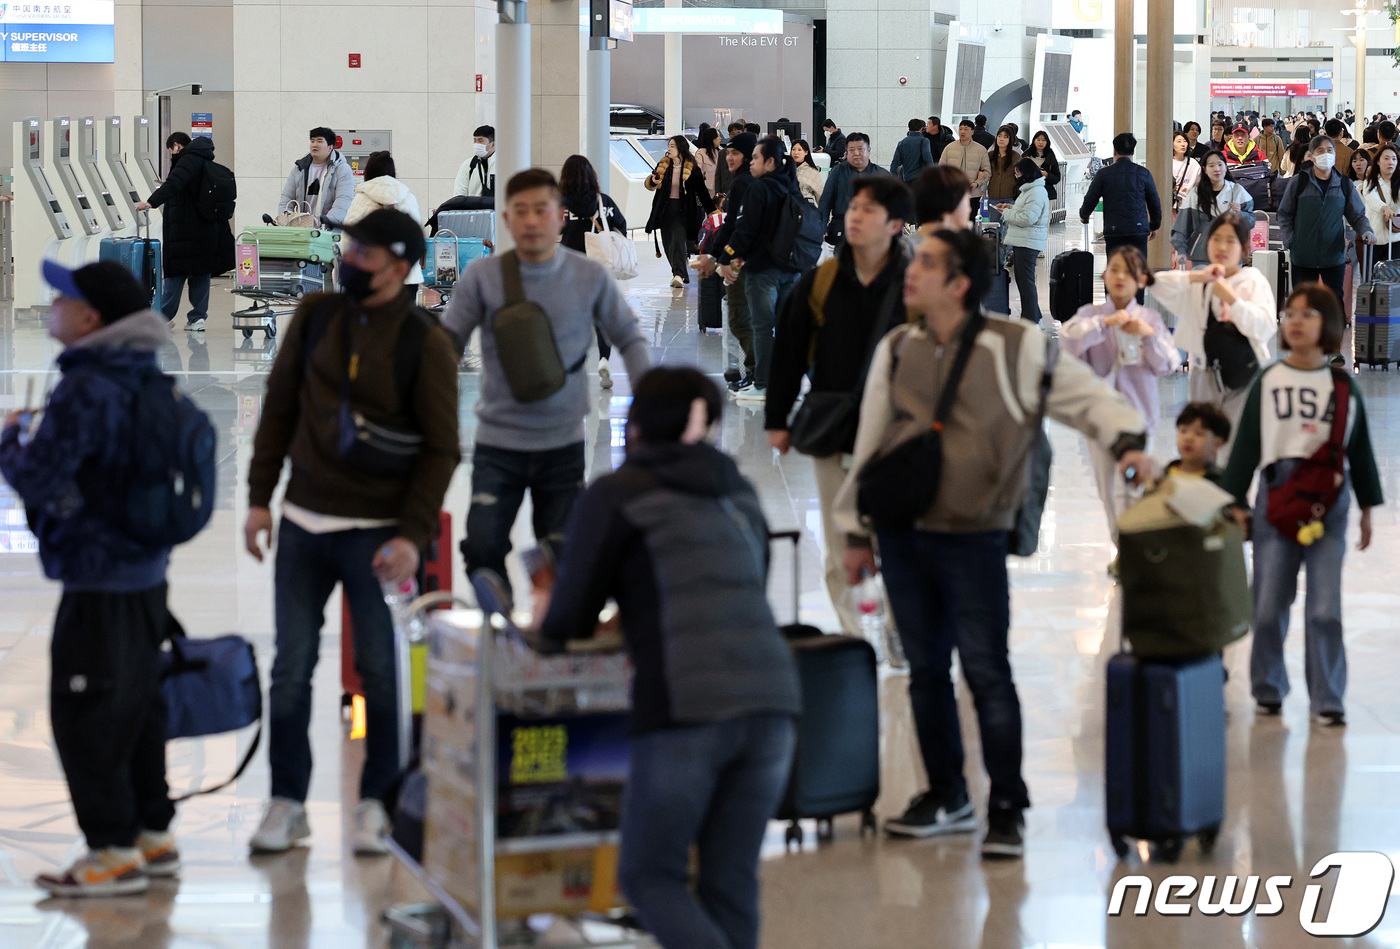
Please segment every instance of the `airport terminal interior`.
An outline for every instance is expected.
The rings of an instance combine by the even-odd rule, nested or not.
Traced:
[[[1007,4],[985,0],[755,0],[742,3],[515,0],[341,0],[72,0],[72,4],[0,4],[0,163],[0,414],[40,407],[60,378],[44,259],[74,268],[98,259],[102,242],[142,237],[143,202],[170,172],[167,135],[207,136],[237,179],[237,270],[214,277],[205,324],[187,329],[183,302],[156,359],[212,422],[217,434],[217,501],[208,527],[172,552],[168,605],[193,638],[237,632],[253,643],[265,691],[274,652],[274,568],[245,551],[249,467],[272,368],[302,288],[282,278],[247,229],[278,213],[283,181],[323,126],[360,180],[371,152],[390,151],[423,219],[459,192],[457,177],[485,152],[497,197],[512,172],[588,154],[626,218],[639,272],[618,283],[656,365],[695,366],[723,389],[738,345],[729,324],[703,329],[699,277],[675,287],[671,267],[645,228],[653,203],[645,183],[672,136],[741,120],[820,149],[824,122],[870,136],[871,160],[887,168],[910,120],[1015,122],[1023,139],[1045,129],[1063,170],[1035,280],[1047,337],[1063,333],[1050,311],[1052,261],[1072,250],[1093,253],[1093,303],[1104,301],[1103,210],[1080,226],[1080,202],[1118,132],[1136,134],[1138,163],[1160,168],[1175,123],[1252,117],[1356,114],[1349,136],[1400,110],[1400,24],[1378,1],[1270,0],[1270,7],[1187,0]],[[1389,888],[1319,863],[1331,854],[1380,853],[1400,867],[1400,588],[1400,365],[1357,366],[1360,324],[1344,338],[1345,369],[1363,398],[1386,503],[1372,512],[1373,545],[1357,551],[1359,511],[1352,501],[1341,596],[1347,658],[1345,727],[1331,727],[1310,712],[1305,684],[1302,583],[1284,649],[1292,690],[1278,715],[1262,714],[1250,692],[1251,635],[1224,649],[1225,800],[1213,848],[1189,839],[1176,861],[1142,841],[1117,854],[1105,824],[1107,668],[1123,644],[1123,590],[1108,569],[1115,556],[1084,435],[1047,421],[1054,466],[1036,552],[1010,559],[1010,660],[1024,718],[1025,856],[984,860],[978,831],[919,839],[864,833],[859,812],[820,822],[769,822],[760,857],[761,949],[1298,947],[1318,945],[1317,923],[1368,888],[1377,918],[1343,944],[1400,947],[1400,912]],[[64,869],[85,852],[50,723],[50,644],[61,585],[45,578],[21,498],[0,480],[0,949],[337,949],[359,947],[658,945],[614,912],[504,912],[486,937],[441,906],[462,901],[462,885],[397,854],[354,854],[352,816],[365,749],[363,707],[344,695],[341,598],[329,600],[313,687],[310,837],[284,853],[248,853],[269,796],[268,736],[230,787],[180,803],[173,825],[183,869],[135,895],[59,898],[35,886],[35,877]],[[812,458],[770,448],[762,400],[726,397],[716,442],[754,485],[771,530],[798,532],[798,546],[774,543],[767,590],[776,622],[841,629],[825,580],[823,516]],[[879,822],[899,816],[925,785],[904,663],[878,635]],[[498,901],[539,899],[590,911],[626,904],[594,884],[617,873],[601,847],[582,864],[513,852],[497,859]],[[481,627],[461,555],[484,358],[479,341],[463,355],[458,372],[461,461],[445,497],[454,623]],[[617,355],[605,381],[590,351],[585,449],[588,481],[622,465],[634,383]],[[168,743],[167,772],[172,797],[216,784],[232,774],[258,737],[249,729]],[[970,797],[984,822],[988,788],[972,694],[955,671]],[[1190,399],[1185,371],[1162,376],[1154,460],[1172,460],[1176,416]],[[1224,878],[1258,879],[1258,898],[1222,915],[1193,908],[1193,889]],[[518,554],[535,543],[528,501],[513,528],[512,579],[527,582]],[[1172,267],[1169,202],[1148,256],[1156,269]],[[426,305],[452,291],[428,252]],[[486,226],[498,254],[510,241],[498,213]],[[1282,906],[1269,909],[1262,880],[1280,877]],[[462,798],[460,820],[471,824],[475,798]],[[833,174],[831,156],[816,154],[823,179]],[[1013,281],[1009,319],[1023,310]]]

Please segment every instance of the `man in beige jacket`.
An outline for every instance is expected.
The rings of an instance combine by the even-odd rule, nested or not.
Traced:
[[[972,195],[975,203],[980,200],[985,193],[991,174],[991,164],[988,150],[973,140],[974,125],[971,120],[965,119],[960,123],[958,140],[947,145],[944,149],[939,164],[954,166],[962,171],[973,184]]]

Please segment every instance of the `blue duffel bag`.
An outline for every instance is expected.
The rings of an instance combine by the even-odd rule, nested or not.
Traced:
[[[232,777],[217,786],[192,792],[174,800],[178,801],[222,790],[240,777],[259,747],[261,735],[262,693],[255,652],[251,643],[235,633],[211,639],[190,639],[173,615],[170,619],[169,649],[161,655],[161,685],[167,708],[167,739],[188,738],[222,734],[258,723],[260,728]]]

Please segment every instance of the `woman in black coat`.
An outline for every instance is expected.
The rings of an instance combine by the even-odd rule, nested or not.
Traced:
[[[1051,145],[1047,133],[1043,130],[1037,132],[1033,137],[1030,148],[1026,151],[1024,157],[1029,158],[1037,164],[1045,180],[1047,196],[1053,202],[1057,196],[1056,186],[1061,180],[1062,173],[1060,165]]]
[[[601,192],[595,170],[587,158],[579,154],[568,157],[562,168],[559,181],[566,217],[560,241],[562,245],[580,253],[586,253],[585,234],[602,229],[599,217],[599,201],[601,200],[607,229],[625,234],[627,227],[625,218],[611,197]],[[612,388],[612,381],[608,364],[611,348],[600,327],[595,324],[595,331],[600,355],[599,372],[601,388]]]
[[[172,155],[170,171],[166,179],[138,209],[163,208],[162,257],[164,283],[160,308],[167,320],[175,320],[185,284],[188,280],[191,309],[188,315],[186,330],[204,330],[210,295],[210,276],[226,273],[235,267],[234,239],[228,218],[209,219],[197,210],[196,204],[207,164],[214,160],[214,146],[211,138],[201,136],[193,139],[181,131],[168,136],[166,144]]]
[[[666,254],[673,271],[672,286],[677,288],[689,283],[688,265],[690,244],[696,240],[704,217],[714,210],[714,203],[705,184],[703,173],[691,154],[689,142],[683,135],[670,138],[667,154],[644,184],[654,193],[652,210],[645,229],[648,234],[660,231]]]

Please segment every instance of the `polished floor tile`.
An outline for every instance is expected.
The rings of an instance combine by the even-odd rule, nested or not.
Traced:
[[[837,820],[835,842],[818,846],[810,827],[801,852],[784,853],[781,825],[772,826],[763,864],[765,949],[840,949],[886,947],[1290,947],[1316,944],[1297,920],[1312,863],[1335,850],[1372,850],[1400,857],[1400,699],[1392,684],[1400,642],[1394,618],[1400,611],[1400,543],[1395,504],[1376,511],[1374,549],[1348,555],[1344,595],[1350,665],[1349,726],[1340,732],[1312,726],[1298,691],[1278,719],[1255,720],[1247,687],[1248,641],[1229,649],[1227,821],[1213,856],[1189,846],[1178,866],[1116,860],[1103,827],[1103,702],[1105,662],[1119,648],[1118,604],[1105,568],[1112,552],[1081,437],[1055,424],[1053,486],[1038,555],[1013,562],[1012,660],[1025,717],[1025,772],[1035,806],[1027,814],[1027,857],[1018,863],[983,863],[970,836],[923,842],[860,839],[855,818]],[[313,725],[317,764],[309,802],[314,837],[309,849],[250,861],[245,844],[258,819],[269,776],[263,754],[231,790],[182,805],[176,826],[187,865],[181,880],[134,899],[47,901],[28,884],[34,874],[67,862],[81,847],[53,749],[47,714],[48,636],[58,590],[42,578],[13,495],[0,484],[0,875],[0,949],[385,946],[388,939],[380,914],[387,904],[423,898],[413,881],[389,860],[356,860],[348,852],[341,801],[353,800],[361,743],[347,740],[339,715],[338,604],[328,606]],[[236,307],[221,281],[206,334],[177,333],[161,359],[211,415],[221,434],[219,505],[211,528],[174,554],[171,573],[171,604],[195,636],[237,629],[255,641],[265,672],[271,657],[271,572],[242,552],[245,472],[274,348],[234,334],[223,315]],[[820,524],[811,465],[799,456],[778,457],[767,447],[761,410],[729,403],[720,439],[757,485],[773,528],[804,527],[799,579],[802,620],[829,629],[835,624],[820,577]],[[1120,876],[1141,873],[1158,882],[1170,875],[1291,875],[1282,915],[1107,917],[1108,900]],[[670,291],[662,265],[642,254],[643,275],[624,286],[658,361],[692,363],[717,376],[724,367],[724,336],[697,332],[695,287]],[[53,345],[36,315],[0,309],[0,410],[15,407],[53,384]],[[922,782],[902,673],[882,672],[882,817],[897,813]],[[1400,497],[1400,375],[1366,371],[1360,376],[1388,496]],[[218,781],[232,771],[250,735],[171,744],[170,779],[177,793]],[[590,473],[606,472],[620,460],[630,382],[615,359],[616,388],[596,391],[587,425]],[[970,701],[960,689],[974,800],[986,795]],[[775,553],[774,608],[785,621],[793,590],[787,552]],[[1355,946],[1400,946],[1400,911],[1395,912]],[[461,466],[446,501],[460,531],[468,497],[469,465]],[[477,377],[462,376],[461,415],[464,445],[471,445]],[[1184,376],[1163,381],[1163,413],[1172,419],[1185,398]],[[1289,672],[1302,689],[1301,636],[1288,642]],[[1056,226],[1047,258],[1070,243]]]

